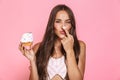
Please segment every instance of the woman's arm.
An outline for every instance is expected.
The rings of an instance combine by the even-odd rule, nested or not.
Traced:
[[[83,41],[79,41],[80,47],[81,47],[80,52],[79,58],[78,67],[84,79],[85,66],[86,58],[86,45]]]
[[[73,49],[74,39],[72,35],[71,34],[70,35],[68,31],[64,29],[66,33],[66,37],[64,37],[61,41],[66,53],[66,56],[67,60],[66,61],[67,65],[68,75],[70,80],[83,80],[84,75],[82,74],[84,74],[85,60],[85,45],[81,40],[80,44],[81,48],[80,46],[81,50],[80,48],[81,51],[80,52],[78,66],[75,58],[75,54]]]
[[[67,61],[68,71],[68,75],[70,79],[71,80],[83,80],[84,76],[85,64],[85,43],[84,42],[80,42],[81,50],[80,48],[81,51],[79,57],[78,65],[77,65],[74,53],[73,49],[70,49],[72,50],[68,52],[67,55]]]
[[[35,55],[39,46],[39,44],[34,45],[32,49],[29,50],[25,49],[25,48],[22,43],[20,43],[19,48],[19,49],[22,53],[30,62],[30,68],[29,66],[30,70],[30,75],[29,80],[39,80],[39,78],[36,64],[36,56]]]
[[[39,80],[39,78],[37,70],[36,62],[34,61],[30,61],[30,73],[29,80]]]
[[[39,78],[36,64],[36,58],[35,56],[35,60],[31,60],[30,63],[30,75],[29,80],[39,80]],[[36,54],[36,53],[38,49],[40,44],[38,43],[34,45],[32,49],[33,49],[34,53]]]

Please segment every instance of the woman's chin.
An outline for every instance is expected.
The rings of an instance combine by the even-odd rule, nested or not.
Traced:
[[[61,40],[66,36],[64,35],[60,36],[59,35],[59,39],[61,39]]]

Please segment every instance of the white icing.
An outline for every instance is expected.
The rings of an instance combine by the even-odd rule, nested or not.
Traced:
[[[24,33],[22,36],[21,40],[19,41],[24,42],[33,42],[33,34],[30,32],[26,32],[28,33]]]

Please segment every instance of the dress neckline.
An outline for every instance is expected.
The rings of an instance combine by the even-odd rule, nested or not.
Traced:
[[[51,56],[50,58],[54,60],[58,60],[64,58],[64,56],[63,56],[56,58]]]

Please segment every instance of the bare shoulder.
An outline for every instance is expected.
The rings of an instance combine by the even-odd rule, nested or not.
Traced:
[[[79,59],[78,66],[82,74],[82,76],[84,76],[85,68],[86,56],[86,45],[84,41],[80,40],[79,39],[80,51]]]
[[[80,40],[79,39],[79,43],[80,47],[86,47],[86,43],[84,41]]]
[[[40,42],[39,42],[35,44],[32,48],[35,53],[36,53],[40,45]]]
[[[83,56],[85,57],[86,53],[86,45],[84,41],[80,40],[79,39],[80,51],[80,55],[81,53],[80,57],[84,57]]]

